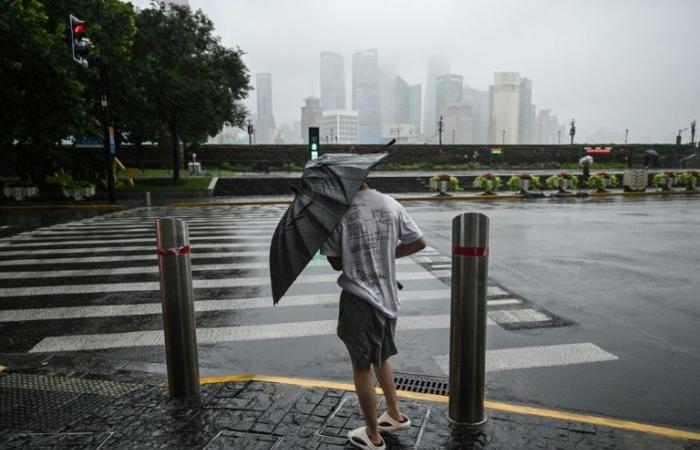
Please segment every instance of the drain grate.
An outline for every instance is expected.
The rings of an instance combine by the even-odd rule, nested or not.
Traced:
[[[395,376],[394,378],[397,390],[446,396],[449,396],[449,383],[447,378],[442,377],[405,373],[401,372],[395,372]]]

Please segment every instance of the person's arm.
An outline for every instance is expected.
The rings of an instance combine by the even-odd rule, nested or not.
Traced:
[[[334,270],[338,271],[342,271],[342,257],[328,256],[327,255],[327,259],[330,264]]]
[[[397,246],[395,254],[395,258],[399,258],[411,255],[418,252],[422,250],[427,246],[427,242],[423,236],[422,236],[415,241],[415,242],[407,244],[402,243]]]

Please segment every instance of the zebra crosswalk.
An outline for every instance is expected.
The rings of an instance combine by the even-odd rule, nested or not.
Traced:
[[[0,249],[0,343],[6,351],[36,353],[128,351],[132,349],[163,348],[159,277],[155,247],[155,219],[159,217],[178,217],[187,221],[193,250],[192,267],[198,342],[201,346],[227,345],[229,349],[249,343],[275,343],[286,345],[306,339],[319,339],[314,343],[329,342],[325,337],[335,335],[338,296],[337,275],[322,258],[314,259],[277,307],[273,306],[270,290],[268,251],[271,235],[286,206],[271,205],[195,209],[138,208],[38,229],[5,239]],[[426,372],[445,370],[450,322],[450,291],[443,281],[450,276],[450,259],[432,247],[417,256],[397,260],[397,277],[405,287],[400,293],[402,313],[397,325],[399,344],[403,335],[421,342],[432,355],[434,366],[425,368]],[[489,349],[490,367],[497,371],[610,361],[617,358],[591,343],[575,343],[543,348],[531,346]],[[511,324],[545,323],[552,318],[493,283],[488,285],[488,333],[505,332]],[[297,350],[313,352],[312,344]],[[528,365],[525,360],[540,361]]]

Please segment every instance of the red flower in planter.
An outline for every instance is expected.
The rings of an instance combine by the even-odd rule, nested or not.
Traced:
[[[530,174],[521,174],[519,177],[520,179],[525,180],[530,180],[531,177]]]
[[[484,173],[484,178],[488,180],[489,180],[493,179],[493,175],[490,173],[486,173],[485,175]]]
[[[570,179],[571,177],[571,175],[567,172],[562,172],[558,175],[561,177],[565,179]]]
[[[605,179],[608,179],[612,176],[609,173],[604,171],[597,174],[596,175],[601,177]]]
[[[450,175],[448,174],[440,174],[439,177],[440,181],[450,181]]]
[[[669,178],[673,178],[675,176],[673,171],[664,171],[663,173]]]

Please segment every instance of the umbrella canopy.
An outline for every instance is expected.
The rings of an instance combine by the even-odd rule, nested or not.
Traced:
[[[579,160],[579,165],[583,167],[587,167],[586,166],[590,167],[593,163],[594,161],[592,156],[588,155],[586,155]]]
[[[324,244],[351,204],[354,197],[371,168],[388,156],[385,152],[380,154],[325,154],[307,163],[302,176],[302,184],[292,203],[281,219],[274,233],[270,249],[270,271],[273,299],[276,305],[308,263]]]

